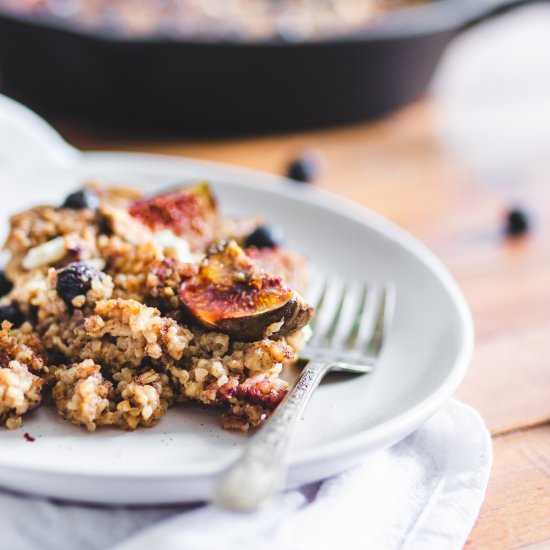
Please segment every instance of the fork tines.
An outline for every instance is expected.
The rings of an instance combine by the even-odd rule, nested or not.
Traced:
[[[317,279],[312,287],[309,299],[317,312],[311,324],[312,335],[303,354],[306,358],[359,362],[371,365],[380,354],[391,320],[395,297],[395,289],[393,284],[359,283],[346,281],[333,277]]]

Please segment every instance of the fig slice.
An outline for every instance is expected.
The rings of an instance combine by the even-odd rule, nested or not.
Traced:
[[[239,341],[253,341],[268,337],[273,338],[291,333],[305,326],[310,320],[314,311],[297,292],[285,286],[281,278],[272,276],[259,267],[235,242],[223,242],[211,248],[208,254],[200,264],[198,273],[183,283],[180,288],[180,300],[193,317],[206,327],[226,333]]]
[[[306,259],[298,254],[284,250],[280,247],[266,248],[249,247],[244,249],[246,254],[261,268],[271,274],[282,278],[285,284],[299,292],[304,292],[308,287],[310,280],[310,274]]]
[[[129,214],[153,231],[169,230],[177,236],[187,240],[192,250],[200,250],[213,240],[218,222],[218,214],[216,202],[208,184],[204,182],[196,185],[169,193],[141,199],[134,202],[128,209]]]

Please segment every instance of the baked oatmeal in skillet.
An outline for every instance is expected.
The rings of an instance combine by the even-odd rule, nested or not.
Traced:
[[[20,427],[24,415],[42,404],[55,407],[66,420],[91,430],[108,425],[130,430],[155,425],[171,406],[191,400],[221,409],[225,428],[244,430],[260,425],[287,393],[287,384],[279,377],[283,368],[295,360],[313,310],[300,295],[307,283],[307,266],[303,259],[267,241],[251,247],[250,235],[258,234],[258,220],[237,220],[222,216],[207,184],[201,183],[162,195],[146,198],[134,189],[90,184],[68,196],[62,206],[36,206],[12,216],[5,248],[10,255],[1,278],[0,329],[0,422],[10,430]]]

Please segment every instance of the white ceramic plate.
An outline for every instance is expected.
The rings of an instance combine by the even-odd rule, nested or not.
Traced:
[[[95,178],[136,185],[151,190],[182,180],[205,178],[212,182],[223,209],[229,213],[260,214],[284,227],[291,247],[308,255],[317,269],[355,280],[394,281],[398,290],[394,329],[376,372],[369,376],[331,378],[319,388],[301,424],[291,459],[288,486],[310,482],[338,472],[359,461],[364,453],[395,443],[413,431],[445,402],[461,382],[471,358],[473,339],[472,320],[462,295],[448,272],[426,248],[402,230],[373,213],[312,188],[295,185],[279,177],[218,165],[167,157],[114,153],[80,153],[73,149],[31,112],[0,96],[0,213],[4,216],[30,204],[44,201],[56,203],[86,179]],[[91,435],[58,418],[52,410],[44,406],[26,420],[23,428],[14,432],[0,431],[0,485],[21,491],[79,501],[138,504],[180,502],[208,498],[217,474],[237,456],[247,437],[221,430],[218,414],[191,406],[182,406],[171,411],[156,428],[129,433],[105,429]],[[37,439],[32,444],[24,439],[25,430]]]

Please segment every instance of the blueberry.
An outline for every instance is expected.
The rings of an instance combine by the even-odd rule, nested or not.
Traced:
[[[307,153],[290,162],[287,171],[287,176],[292,180],[303,183],[309,183],[315,180],[319,176],[321,165],[319,155],[312,153]]]
[[[279,246],[283,243],[284,239],[283,233],[281,229],[277,227],[266,225],[260,225],[251,233],[245,238],[245,247],[249,247],[253,246],[257,248],[271,248]]]
[[[70,209],[79,210],[87,208],[96,209],[99,205],[99,199],[96,193],[86,187],[68,195],[61,207]]]
[[[74,262],[58,272],[58,277],[56,287],[57,294],[69,307],[76,296],[87,294],[91,287],[91,280],[99,275],[98,271],[84,262]]]
[[[6,305],[0,305],[0,321],[7,321],[11,322],[14,326],[18,326],[22,324],[25,320],[24,316],[19,307],[17,303],[13,303]]]
[[[2,270],[0,270],[0,297],[4,296],[10,292],[13,287],[13,285],[11,281],[7,278],[5,272]]]
[[[505,231],[508,236],[517,236],[528,232],[531,227],[531,221],[529,213],[524,209],[519,207],[515,207],[508,210],[506,214],[506,222]]]

